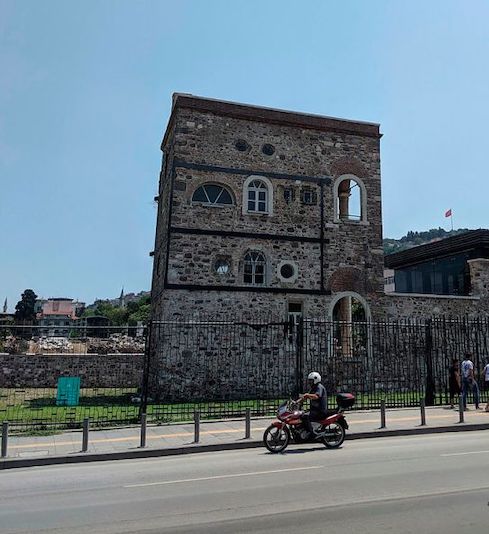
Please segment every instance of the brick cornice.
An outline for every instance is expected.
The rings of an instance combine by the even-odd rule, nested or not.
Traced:
[[[173,105],[168,127],[162,142],[162,148],[165,144],[167,136],[177,110],[181,108],[191,109],[196,111],[265,123],[282,125],[331,132],[355,135],[380,139],[380,125],[376,123],[349,120],[325,116],[290,111],[232,102],[200,97],[188,94],[174,93],[173,98]]]

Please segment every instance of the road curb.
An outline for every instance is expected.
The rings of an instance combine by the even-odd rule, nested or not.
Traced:
[[[234,450],[263,447],[262,441],[245,440],[241,441],[219,444],[199,445],[189,445],[182,447],[159,449],[136,449],[118,452],[75,454],[68,456],[57,456],[45,457],[4,459],[0,460],[0,470],[40,466],[93,462],[172,456],[208,452]],[[472,424],[460,423],[449,426],[433,427],[425,426],[412,429],[398,429],[390,430],[386,429],[354,433],[347,436],[347,440],[352,440],[376,438],[405,436],[454,432],[489,430],[489,423],[482,423]]]

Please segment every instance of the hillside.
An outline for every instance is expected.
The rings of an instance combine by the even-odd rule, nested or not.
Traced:
[[[437,229],[431,229],[427,231],[418,232],[409,231],[406,235],[399,239],[393,239],[387,238],[383,240],[383,246],[385,255],[404,250],[416,246],[467,232],[470,230],[465,228],[447,231],[440,227]]]

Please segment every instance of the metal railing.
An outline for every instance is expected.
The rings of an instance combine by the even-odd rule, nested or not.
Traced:
[[[357,397],[356,409],[419,406],[422,399],[426,406],[447,404],[450,400],[448,369],[454,357],[461,361],[465,352],[471,352],[478,379],[489,354],[489,322],[485,320],[471,321],[464,319],[409,320],[394,322],[332,322],[310,319],[297,321],[207,320],[200,318],[186,321],[164,321],[151,323],[143,331],[128,327],[100,327],[88,332],[85,327],[71,328],[68,336],[48,336],[45,327],[0,325],[0,421],[9,421],[11,431],[71,428],[82,428],[84,419],[90,418],[91,427],[137,423],[144,412],[148,423],[193,421],[195,411],[204,420],[231,417],[273,415],[280,402],[305,389],[308,371],[320,371],[330,396],[339,391],[352,391]],[[62,378],[79,379],[79,394],[72,398],[63,390]],[[487,391],[483,390],[481,402],[487,401]]]

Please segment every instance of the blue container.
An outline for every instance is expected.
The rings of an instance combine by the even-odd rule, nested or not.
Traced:
[[[57,393],[56,406],[76,406],[79,404],[80,388],[80,384],[81,382],[80,377],[59,377],[57,384]]]

